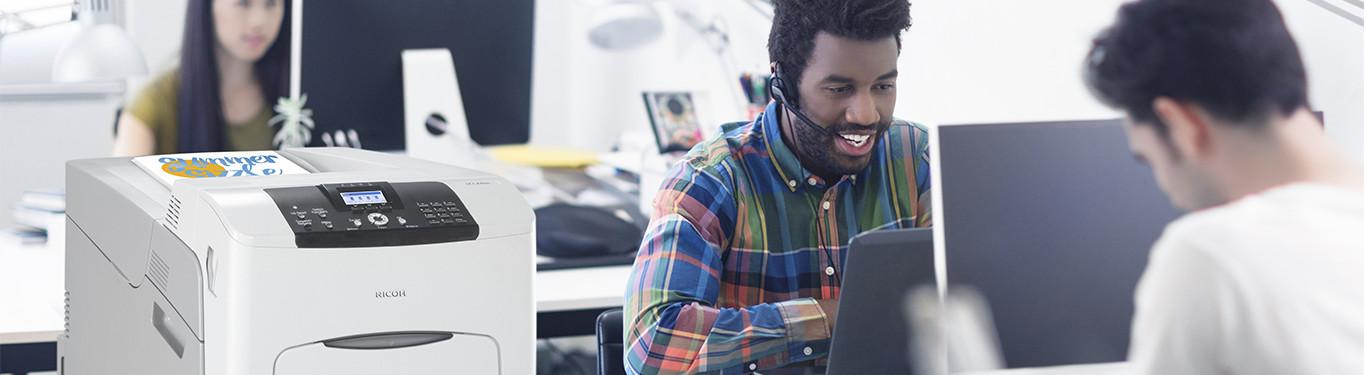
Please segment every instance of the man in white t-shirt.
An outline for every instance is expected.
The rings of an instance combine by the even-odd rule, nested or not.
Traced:
[[[1151,167],[1158,183],[1175,205],[1191,213],[1170,224],[1157,242],[1138,289],[1129,361],[1142,374],[1362,374],[1363,366],[1363,178],[1359,164],[1339,152],[1308,104],[1305,70],[1297,48],[1272,0],[1140,0],[1121,7],[1114,25],[1096,39],[1086,62],[1086,83],[1100,100],[1127,113],[1127,130],[1133,154]]]

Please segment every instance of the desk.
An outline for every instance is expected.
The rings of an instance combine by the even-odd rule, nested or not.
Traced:
[[[615,308],[619,308],[623,305],[626,285],[632,269],[630,265],[547,271],[538,271],[535,276],[534,291],[537,308],[537,338],[590,335],[594,334],[596,319],[601,312]]]
[[[1127,362],[1106,363],[1027,368],[992,370],[977,371],[962,373],[957,373],[954,375],[1112,375],[1131,374],[1133,369]]]
[[[45,245],[22,245],[11,234],[2,234],[0,238],[0,344],[22,344],[54,341],[64,328],[64,281],[63,276],[64,252]]]
[[[0,373],[11,373],[22,374],[34,371],[55,371],[56,357],[56,340],[64,328],[64,251],[58,251],[56,246],[36,245],[22,245],[11,234],[0,234]]]

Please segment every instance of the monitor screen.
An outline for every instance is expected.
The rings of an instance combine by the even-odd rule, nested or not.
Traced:
[[[951,285],[975,288],[986,300],[999,339],[1005,365],[1012,368],[1121,361],[1127,357],[1134,292],[1151,247],[1167,223],[1180,215],[1158,188],[1149,169],[1134,160],[1119,120],[942,126],[938,128],[943,214],[935,224],[943,226],[947,278]]]
[[[301,91],[308,96],[307,104],[315,124],[311,146],[324,146],[321,134],[349,134],[353,129],[362,148],[376,150],[400,150],[405,149],[401,52],[407,49],[446,48],[451,52],[471,138],[482,145],[526,143],[530,133],[534,0],[327,0],[307,2],[304,6],[301,42]]]

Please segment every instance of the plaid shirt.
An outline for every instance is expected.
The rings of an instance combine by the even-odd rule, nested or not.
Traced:
[[[629,373],[719,372],[736,373],[775,368],[801,363],[820,365],[828,351],[833,323],[817,305],[817,299],[834,300],[840,297],[840,277],[849,240],[865,230],[930,226],[928,144],[926,127],[897,119],[875,147],[867,169],[830,183],[804,169],[780,136],[776,104],[770,104],[755,122],[723,125],[722,134],[696,145],[665,181],[656,197],[654,215],[641,244],[625,296],[625,365]]]

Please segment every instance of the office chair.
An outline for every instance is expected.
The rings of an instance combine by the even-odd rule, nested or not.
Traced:
[[[623,340],[623,311],[619,308],[604,311],[597,317],[596,324],[598,375],[625,375],[623,360],[624,351]]]

